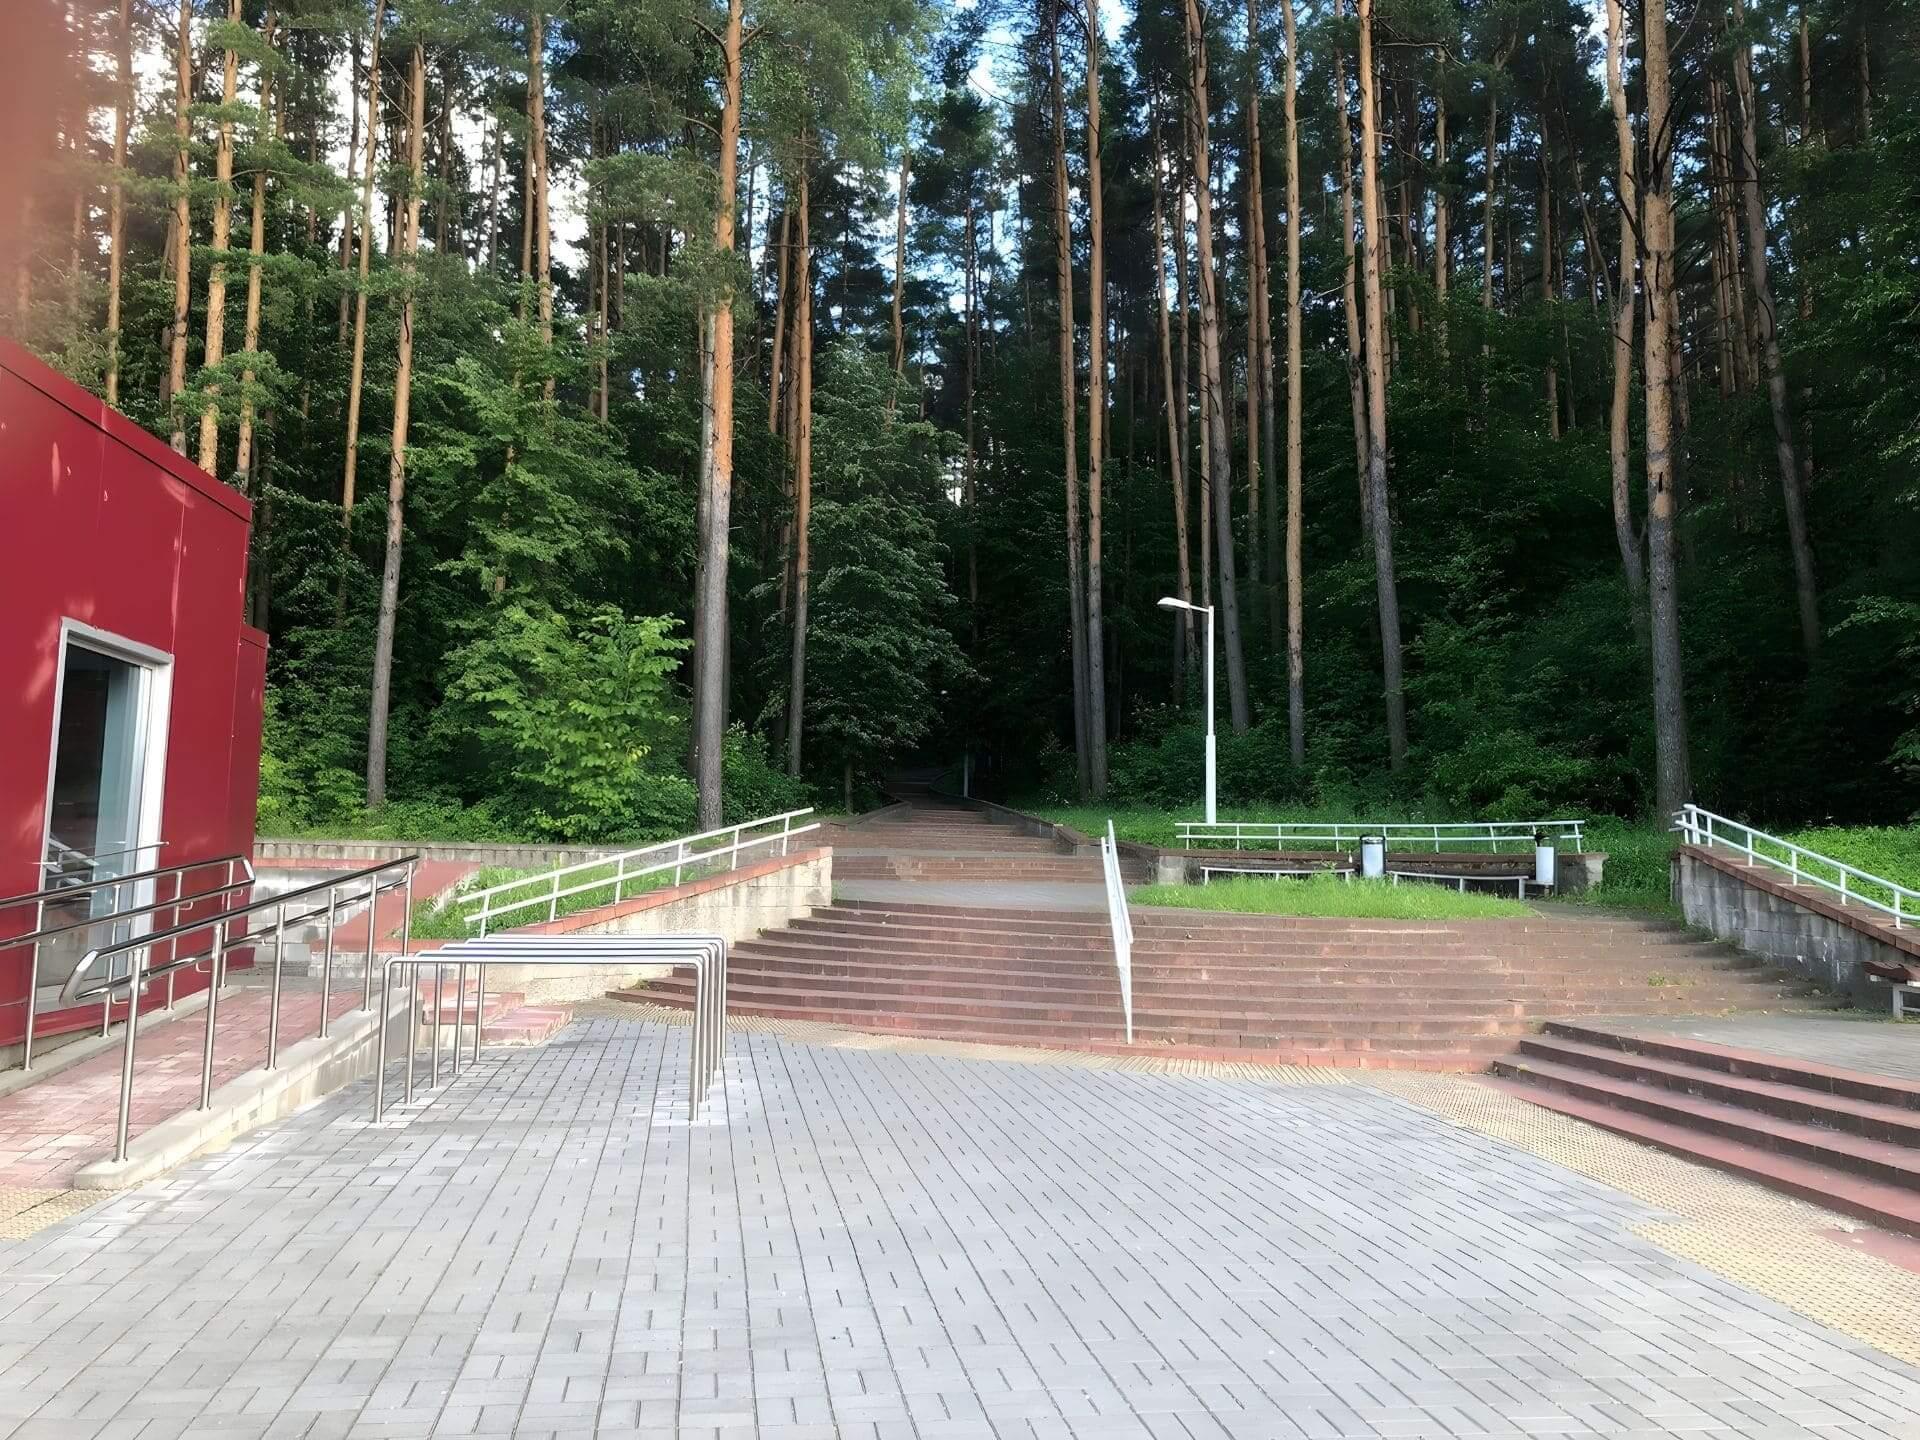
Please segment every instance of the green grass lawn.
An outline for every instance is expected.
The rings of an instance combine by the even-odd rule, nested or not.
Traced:
[[[1229,912],[1344,918],[1438,920],[1528,917],[1538,912],[1515,900],[1477,892],[1464,893],[1427,882],[1346,881],[1318,876],[1304,879],[1251,877],[1216,881],[1208,885],[1157,885],[1138,888],[1129,893],[1130,904]]]

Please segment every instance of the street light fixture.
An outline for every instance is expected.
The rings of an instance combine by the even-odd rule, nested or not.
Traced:
[[[1172,597],[1163,597],[1158,602],[1159,607],[1172,611],[1188,611],[1204,615],[1206,624],[1205,664],[1204,669],[1206,727],[1205,750],[1205,821],[1210,825],[1217,823],[1217,752],[1215,727],[1214,678],[1213,607],[1198,605]]]

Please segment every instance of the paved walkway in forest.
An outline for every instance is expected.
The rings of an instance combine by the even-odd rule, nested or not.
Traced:
[[[1661,1249],[1633,1232],[1661,1210],[1379,1089],[1009,1063],[732,1033],[726,1085],[697,1122],[684,1115],[687,1029],[608,1017],[579,1022],[543,1050],[495,1053],[431,1097],[372,1124],[364,1085],[24,1241],[0,1242],[0,1438],[631,1436],[986,1440],[1049,1437],[1545,1436],[1920,1437],[1920,1372]]]

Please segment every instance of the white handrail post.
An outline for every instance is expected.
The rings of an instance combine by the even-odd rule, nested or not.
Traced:
[[[624,852],[617,858],[614,894],[614,903],[620,903],[622,896],[622,889],[626,860],[626,855]]]
[[[676,845],[674,880],[676,886],[682,883],[682,872],[686,851],[686,842],[683,838]]]

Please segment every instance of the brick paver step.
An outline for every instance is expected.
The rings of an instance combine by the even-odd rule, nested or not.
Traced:
[[[1729,1103],[1630,1079],[1615,1078],[1581,1066],[1523,1055],[1497,1062],[1496,1073],[1579,1098],[1832,1169],[1853,1172],[1879,1183],[1908,1188],[1920,1202],[1920,1149],[1784,1118],[1741,1103]]]
[[[1920,1111],[1920,1082],[1838,1067],[1774,1052],[1761,1052],[1672,1035],[1631,1034],[1600,1027],[1550,1025],[1549,1033],[1583,1044],[1672,1061],[1714,1071]]]
[[[1708,1132],[1695,1126],[1620,1107],[1613,1103],[1513,1079],[1492,1081],[1531,1102],[1671,1152],[1767,1184],[1836,1211],[1920,1237],[1920,1191],[1737,1138]]]
[[[1820,1126],[1870,1139],[1920,1149],[1920,1108],[1880,1103],[1811,1089],[1799,1084],[1770,1081],[1571,1039],[1560,1033],[1548,1033],[1525,1040],[1520,1048],[1523,1059],[1590,1071],[1621,1081],[1670,1090],[1710,1101],[1726,1103],[1801,1124]]]

